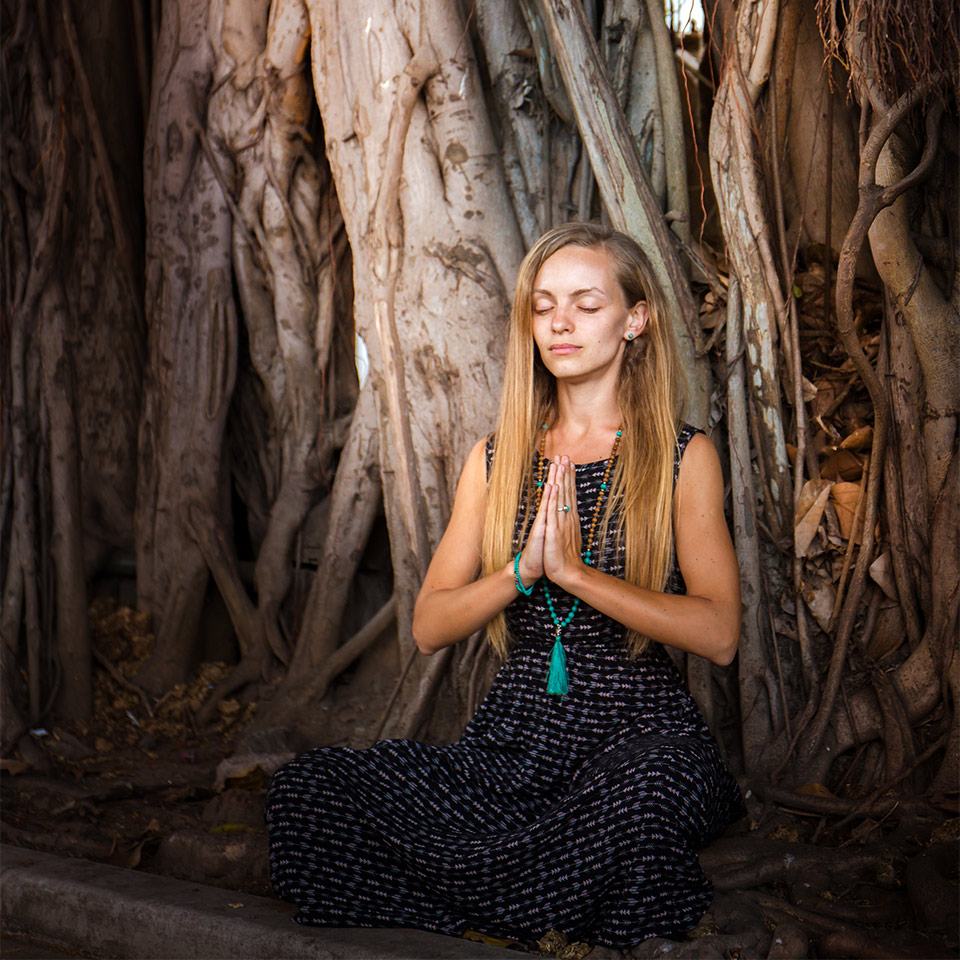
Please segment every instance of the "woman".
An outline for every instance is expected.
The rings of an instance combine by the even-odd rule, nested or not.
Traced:
[[[743,814],[742,799],[699,712],[663,648],[665,644],[727,665],[735,654],[740,623],[738,568],[722,513],[723,487],[718,458],[707,437],[677,423],[677,367],[661,296],[644,253],[630,238],[591,224],[571,223],[550,231],[535,244],[521,266],[511,318],[507,364],[497,433],[475,445],[463,469],[449,524],[431,563],[415,606],[413,632],[421,652],[431,654],[485,627],[494,649],[505,662],[489,694],[457,744],[443,747],[387,740],[366,751],[322,747],[282,768],[272,782],[268,806],[273,883],[306,923],[418,927],[457,935],[468,928],[521,939],[537,939],[552,928],[589,943],[623,948],[651,936],[677,934],[695,925],[711,900],[711,886],[699,867],[695,850]]]

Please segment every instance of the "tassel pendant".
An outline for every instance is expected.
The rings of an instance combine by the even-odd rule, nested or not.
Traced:
[[[566,656],[560,637],[560,632],[558,628],[555,642],[551,654],[547,690],[548,694],[564,696],[568,693],[568,684]]]

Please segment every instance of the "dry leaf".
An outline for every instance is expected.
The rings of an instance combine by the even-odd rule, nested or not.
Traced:
[[[836,798],[836,795],[829,790],[826,786],[818,782],[810,782],[794,790],[795,793],[813,796],[829,798]]]
[[[854,529],[857,503],[860,497],[861,485],[857,483],[847,482],[835,483],[829,497],[834,506],[843,538],[849,540]],[[856,543],[862,542],[862,530],[857,530],[855,539]]]
[[[799,842],[799,832],[797,826],[792,824],[779,824],[767,837],[768,840],[779,840],[794,843]]]
[[[869,572],[872,579],[878,584],[889,599],[897,601],[898,597],[897,589],[892,570],[892,564],[890,552],[888,549],[878,556],[869,567]]]
[[[804,582],[801,593],[805,602],[822,630],[828,632],[836,595],[833,584],[818,576],[815,576]]]
[[[816,534],[833,482],[822,479],[814,479],[806,482],[801,491],[794,529],[795,550],[797,557],[805,557]]]
[[[955,817],[945,821],[933,829],[930,836],[931,842],[947,842],[956,841],[960,835],[960,819]]]
[[[118,846],[116,839],[110,854],[107,859],[110,864],[126,868],[133,869],[139,865],[141,858],[143,845],[148,841],[144,839],[135,844],[132,848],[126,850]]]
[[[475,942],[485,943],[494,946],[507,948],[520,945],[517,941],[497,937],[469,929],[462,934],[462,938]]]
[[[821,466],[821,477],[829,479],[839,478],[846,481],[858,480],[862,476],[863,468],[861,460],[853,453],[848,450],[838,450],[829,454]]]
[[[868,448],[872,445],[873,437],[873,427],[869,425],[858,428],[851,433],[838,445],[840,450],[860,451]]]
[[[228,906],[232,909],[238,909],[243,907],[245,903],[239,902],[237,903],[228,903]]]
[[[14,758],[2,758],[0,761],[0,770],[15,775],[23,773],[33,765],[28,762]]]

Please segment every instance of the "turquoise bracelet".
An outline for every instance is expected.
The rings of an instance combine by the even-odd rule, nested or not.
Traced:
[[[522,582],[519,571],[519,563],[522,551],[516,554],[514,561],[515,585],[518,591],[526,596],[530,596],[533,591],[533,586],[525,587]]]

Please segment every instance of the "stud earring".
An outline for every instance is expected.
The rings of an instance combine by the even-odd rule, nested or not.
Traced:
[[[627,335],[627,339],[631,340],[634,339],[635,334],[631,333],[628,333]]]

